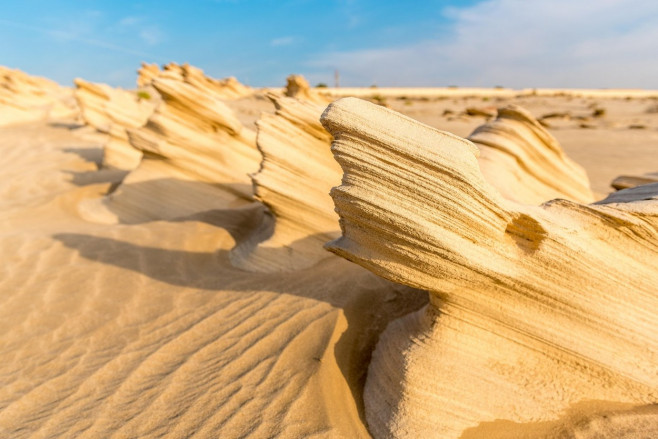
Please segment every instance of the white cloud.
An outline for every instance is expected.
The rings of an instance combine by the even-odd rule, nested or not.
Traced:
[[[358,50],[320,54],[307,63],[315,69],[340,70],[344,85],[368,85],[374,83],[381,85],[436,85],[542,87],[629,87],[658,88],[658,54],[655,49],[658,38],[658,3],[650,0],[601,0],[594,2],[571,0],[556,0],[539,2],[519,0],[489,0],[467,8],[452,8],[443,12],[454,22],[452,32],[448,36],[404,46]]]
[[[287,46],[292,44],[295,42],[295,38],[291,36],[286,36],[284,37],[276,38],[270,41],[270,46],[274,47]]]

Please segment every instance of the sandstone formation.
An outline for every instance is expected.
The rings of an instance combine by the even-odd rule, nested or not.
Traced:
[[[145,64],[144,62],[138,72],[137,84],[141,87],[151,84],[155,78],[164,78],[179,81],[190,85],[196,88],[201,92],[207,93],[212,96],[224,100],[238,99],[253,94],[254,90],[249,87],[242,84],[235,78],[231,77],[224,79],[217,79],[206,76],[202,69],[190,65],[186,63],[182,65],[174,63],[169,63],[160,71],[156,64]]]
[[[83,212],[88,219],[107,222],[139,222],[160,219],[172,219],[208,210],[241,206],[252,200],[252,185],[248,174],[257,170],[260,156],[256,148],[256,133],[243,126],[218,95],[213,93],[207,88],[201,88],[186,82],[162,76],[152,80],[151,85],[161,97],[162,101],[143,127],[127,130],[128,139],[133,148],[144,155],[138,167],[128,175],[118,189],[100,201],[101,205],[88,205],[83,207]]]
[[[332,99],[323,96],[311,88],[305,78],[301,75],[290,75],[287,79],[287,83],[285,93],[286,96],[308,101],[321,105],[327,105]]]
[[[142,153],[129,144],[127,130],[138,128],[144,125],[155,109],[157,99],[151,94],[144,92],[140,95],[133,92],[111,87],[105,84],[94,84],[78,78],[74,80],[76,87],[75,96],[81,111],[82,119],[88,124],[100,132],[108,134],[109,138],[104,147],[103,167],[126,170],[135,169],[141,161]]]
[[[583,168],[567,157],[556,140],[528,111],[517,105],[511,105],[500,109],[496,119],[479,127],[468,137],[480,150],[478,161],[485,179],[492,184],[504,198],[525,204],[537,204],[555,198],[562,198],[585,203],[594,202],[594,197],[589,187],[589,181]]]
[[[145,87],[149,85],[155,77],[157,77],[161,72],[159,67],[157,63],[148,64],[143,62],[140,69],[138,69],[138,74],[137,83],[138,87]]]
[[[505,199],[483,176],[477,160],[479,149],[469,141],[429,127],[397,113],[352,97],[332,103],[322,116],[322,123],[335,138],[331,149],[344,172],[341,186],[331,190],[343,236],[327,245],[328,249],[390,280],[430,291],[430,303],[425,309],[392,322],[380,338],[369,369],[365,391],[366,419],[374,437],[458,437],[467,429],[495,419],[524,423],[552,420],[574,404],[595,400],[639,404],[658,403],[658,324],[653,313],[658,306],[658,183],[621,191],[594,205],[558,199],[534,207]]]
[[[81,211],[87,219],[104,222],[125,222],[130,223],[183,217],[207,210],[239,207],[251,201],[253,191],[249,174],[257,170],[260,156],[256,147],[256,133],[243,126],[219,96],[207,88],[201,88],[187,82],[161,75],[150,83],[162,100],[143,127],[126,130],[131,146],[143,156],[139,166],[127,176],[119,187],[106,197],[81,206]]]
[[[0,66],[0,126],[49,118],[61,118],[74,116],[77,111],[69,90],[48,79],[29,75],[21,71]]]
[[[258,122],[257,144],[262,156],[260,170],[253,177],[255,198],[263,203],[269,210],[262,225],[248,240],[232,252],[232,259],[237,266],[258,271],[287,271],[300,269],[314,264],[329,255],[322,247],[325,242],[338,236],[338,222],[329,193],[330,187],[340,182],[341,171],[330,151],[331,137],[320,123],[320,117],[325,107],[309,101],[269,95],[276,107],[276,114],[264,113]]]

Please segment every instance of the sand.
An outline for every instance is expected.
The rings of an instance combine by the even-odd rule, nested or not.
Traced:
[[[102,155],[101,144],[84,136],[76,120],[45,120],[0,128],[0,252],[0,437],[255,437],[368,437],[363,408],[363,384],[374,346],[388,323],[427,304],[427,294],[390,283],[351,263],[330,254],[315,265],[288,273],[255,273],[233,267],[227,252],[246,237],[264,213],[258,203],[231,209],[217,209],[174,219],[133,223],[101,224],[85,221],[79,210],[81,201],[101,197],[122,175],[99,170]],[[585,98],[562,96],[402,98],[385,97],[386,104],[430,125],[465,137],[486,118],[462,115],[466,109],[518,103],[535,115],[571,111],[570,118],[545,119],[569,156],[585,168],[597,195],[610,193],[609,183],[617,176],[657,172],[658,114],[645,112],[656,102],[649,98]],[[272,105],[256,96],[231,103],[244,124],[253,123],[261,110],[274,112]],[[562,426],[585,426],[592,432],[610,432],[610,423],[594,417],[570,415],[556,423]],[[502,422],[472,427],[487,432],[463,437],[487,437],[524,429]],[[639,422],[636,414],[616,417],[621,430]],[[593,105],[607,109],[603,117],[591,117]],[[556,429],[545,428],[554,438]]]

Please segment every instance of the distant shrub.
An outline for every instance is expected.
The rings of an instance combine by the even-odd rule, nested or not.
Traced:
[[[142,90],[138,90],[136,94],[139,99],[149,100],[151,99],[151,95],[146,91]]]
[[[314,87],[319,88],[326,88],[328,87],[326,83],[321,82],[319,83]]]
[[[504,87],[500,85],[496,85],[495,87],[494,85],[494,89],[499,89],[497,90],[504,89]]]
[[[451,89],[456,89],[459,87],[456,85],[449,85],[448,88]]]
[[[593,117],[601,117],[605,116],[606,113],[606,109],[604,108],[595,108],[592,114]]]

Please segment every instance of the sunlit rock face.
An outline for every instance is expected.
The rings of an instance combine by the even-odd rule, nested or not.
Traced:
[[[48,79],[29,75],[19,70],[0,66],[0,126],[33,121],[49,118],[54,119],[74,117],[77,113],[77,108],[70,89],[63,87]]]
[[[326,248],[394,282],[429,290],[431,303],[423,310],[392,322],[381,336],[369,368],[364,398],[369,429],[375,437],[460,437],[465,430],[497,419],[523,423],[553,420],[572,405],[594,400],[645,404],[658,402],[658,323],[653,312],[658,306],[658,183],[623,191],[592,205],[560,198],[535,206],[505,197],[510,185],[487,180],[477,159],[481,152],[474,143],[427,126],[392,111],[351,97],[330,104],[321,121],[334,138],[332,150],[344,172],[341,186],[331,190],[343,235]],[[567,160],[520,160],[518,164],[535,163],[514,176],[518,183],[534,189],[546,184],[544,176],[552,172],[567,176],[572,170]],[[551,187],[562,198],[589,198],[580,173],[568,188]],[[553,157],[557,154],[548,141],[524,146],[525,153]],[[470,138],[483,143],[482,129]],[[512,135],[506,140],[511,150],[515,141]]]
[[[268,210],[263,223],[247,241],[233,251],[232,258],[235,264],[246,269],[269,272],[295,270],[308,267],[331,255],[323,249],[324,242],[338,237],[338,220],[329,192],[332,186],[339,184],[342,172],[332,155],[330,148],[332,137],[320,124],[320,117],[325,107],[311,101],[270,95],[276,107],[276,114],[264,114],[259,118],[257,144],[263,158],[259,171],[253,175],[255,198],[263,203]]]
[[[133,170],[140,164],[143,153],[131,146],[128,137],[128,130],[142,127],[148,120],[157,105],[158,99],[154,93],[143,92],[139,93],[111,87],[105,84],[99,84],[88,82],[78,78],[75,82],[76,87],[75,96],[81,111],[82,118],[85,123],[102,133],[108,134],[108,139],[104,146],[103,167],[125,170]]]
[[[240,83],[236,78],[230,77],[223,79],[218,79],[206,76],[202,69],[186,63],[181,65],[174,63],[170,63],[164,66],[162,70],[155,64],[149,64],[143,63],[141,68],[138,71],[138,76],[137,83],[139,87],[147,87],[157,78],[174,80],[188,84],[197,89],[223,100],[227,100],[238,99],[253,94],[254,90],[252,88]]]
[[[261,157],[256,147],[256,132],[244,126],[225,102],[221,87],[212,87],[213,82],[200,71],[189,66],[171,66],[150,80],[146,93],[158,103],[144,121],[124,131],[131,151],[139,155],[139,161],[118,187],[104,198],[91,201],[82,207],[83,215],[92,221],[133,223],[156,220],[180,218],[209,210],[242,207],[252,202],[253,189],[249,174],[258,170]],[[145,74],[140,73],[140,82],[146,85]]]

